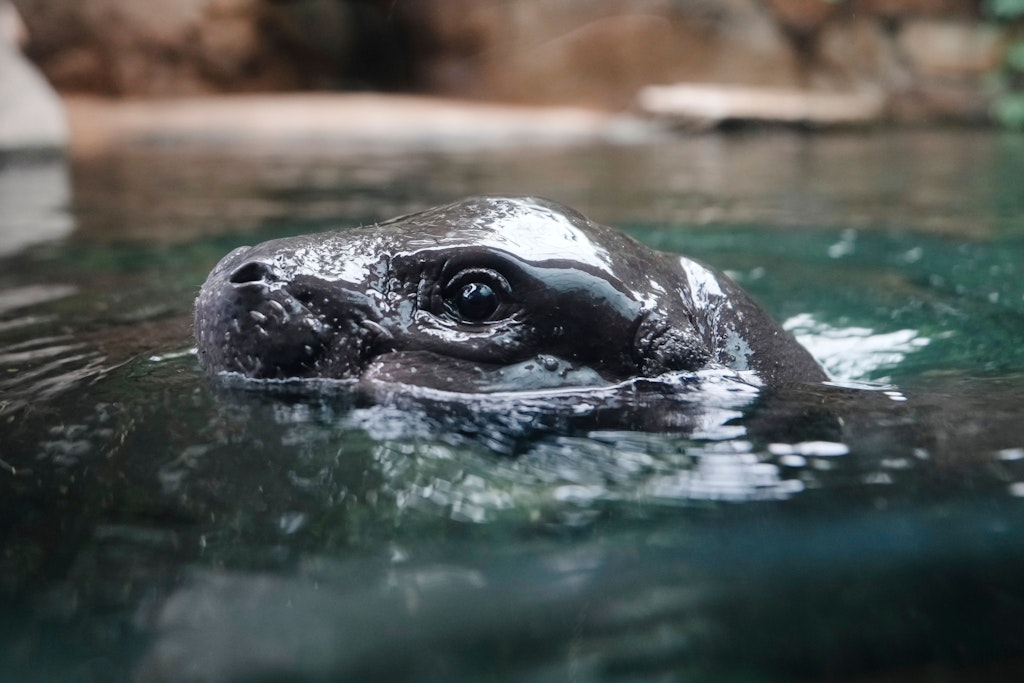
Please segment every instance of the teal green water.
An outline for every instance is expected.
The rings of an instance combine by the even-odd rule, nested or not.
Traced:
[[[905,131],[827,136],[780,133],[684,139],[625,146],[351,155],[340,149],[287,150],[134,149],[74,162],[0,159],[0,601],[0,679],[18,681],[514,680],[591,681],[994,680],[1021,674],[1023,632],[1024,392],[1024,139],[985,131]],[[707,432],[683,436],[556,421],[526,437],[507,434],[498,422],[468,429],[411,408],[355,406],[338,396],[288,396],[230,389],[201,376],[191,351],[191,302],[207,271],[229,249],[273,237],[363,224],[475,193],[540,194],[562,201],[657,248],[684,253],[729,272],[820,358],[835,384],[769,400],[726,403]],[[756,437],[756,424],[775,424],[771,440]],[[528,421],[537,406],[525,405],[509,419]]]

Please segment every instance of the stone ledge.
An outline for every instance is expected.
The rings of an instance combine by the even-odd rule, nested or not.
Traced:
[[[337,144],[359,149],[560,144],[634,139],[651,134],[656,126],[640,119],[582,108],[497,105],[436,98],[369,94],[300,94],[292,95],[235,95],[163,100],[118,100],[71,96],[65,99],[71,130],[72,153],[85,154],[121,145],[156,143],[195,143],[229,145],[273,144],[300,145]]]
[[[834,92],[727,85],[691,84],[677,84],[666,86],[650,86],[641,90],[638,96],[638,106],[648,115],[686,127],[697,129],[713,128],[732,123],[764,124],[769,123],[823,127],[866,125],[881,121],[885,113],[886,99],[882,91],[869,89],[847,92]]]

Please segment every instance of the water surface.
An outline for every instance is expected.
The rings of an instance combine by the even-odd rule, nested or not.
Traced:
[[[5,159],[0,168],[0,592],[0,679],[21,681],[484,680],[618,681],[965,680],[1008,678],[1020,673],[1023,629],[1024,373],[1024,138],[984,132],[908,131],[819,137],[785,133],[695,138],[625,146],[356,154],[341,150],[138,148],[75,161]],[[731,273],[820,358],[835,381],[769,399],[752,394],[722,399],[696,433],[648,433],[632,423],[552,419],[524,428],[544,407],[527,404],[503,410],[504,422],[440,420],[422,407],[354,405],[343,396],[240,391],[202,376],[191,352],[191,304],[209,268],[234,246],[285,235],[356,226],[477,193],[539,194],[567,203],[660,249],[684,253]]]

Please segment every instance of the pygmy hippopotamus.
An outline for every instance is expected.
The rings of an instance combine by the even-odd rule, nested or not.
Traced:
[[[655,251],[558,203],[538,197],[474,197],[367,227],[278,239],[232,251],[210,273],[195,304],[195,332],[200,362],[208,371],[266,380],[336,379],[474,393],[609,385],[632,379],[721,368],[743,371],[767,388],[826,379],[820,365],[728,277],[687,257]]]

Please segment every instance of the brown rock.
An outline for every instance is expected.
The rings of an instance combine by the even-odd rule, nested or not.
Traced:
[[[893,97],[893,109],[899,118],[915,120],[985,121],[989,115],[989,98],[984,87],[986,76],[997,68],[1001,60],[1002,36],[995,27],[961,19],[920,18],[905,22],[896,36],[896,43],[909,76],[906,87]]]
[[[15,0],[33,38],[28,53],[60,91],[166,97],[212,93],[322,89],[412,89],[436,94],[536,104],[571,104],[613,109],[627,108],[643,86],[681,82],[803,89],[829,94],[864,90],[869,85],[888,93],[896,110],[927,115],[932,104],[944,116],[963,105],[966,117],[984,108],[983,79],[998,64],[999,36],[979,20],[982,0],[506,0],[178,0],[169,3],[137,0]]]
[[[977,0],[851,0],[851,11],[858,16],[876,16],[891,19],[897,19],[915,16],[973,17],[979,16],[981,3]]]
[[[840,9],[838,4],[824,0],[766,0],[783,30],[800,34],[817,34],[825,24],[836,17]]]
[[[663,66],[673,60],[673,39],[680,36],[664,18],[647,15],[635,15],[594,20],[566,34],[539,45],[533,51],[512,53],[502,62],[486,62],[484,77],[490,85],[493,95],[505,100],[544,102],[571,102],[618,108],[627,106],[636,90],[663,73]]]
[[[106,65],[106,54],[98,45],[71,45],[56,52],[43,62],[42,66],[48,78],[59,89],[69,91],[108,93],[116,92],[112,76]]]
[[[682,2],[605,0],[580,3],[557,0],[424,0],[397,7],[404,22],[417,28],[419,76],[427,91],[537,103],[575,103],[615,108],[625,106],[637,89],[646,84],[688,80],[735,83],[751,82],[789,86],[797,81],[797,62],[791,46],[765,10],[754,0],[691,0]]]
[[[922,19],[907,22],[898,33],[898,43],[908,60],[910,67],[923,76],[952,77],[979,77],[993,70],[999,65],[1001,57],[1001,35],[994,27],[963,20],[947,19]]]
[[[175,95],[223,90],[247,90],[293,88],[302,84],[301,72],[263,33],[263,0],[177,0],[173,2],[125,2],[121,0],[17,0],[33,38],[30,54],[57,87],[66,92],[95,92],[140,95]]]
[[[900,90],[906,87],[911,76],[904,64],[890,32],[879,22],[868,17],[858,16],[842,21],[832,22],[822,30],[818,42],[818,60],[819,77],[825,72],[831,75],[835,86],[845,88],[861,86],[871,84],[884,91]]]

